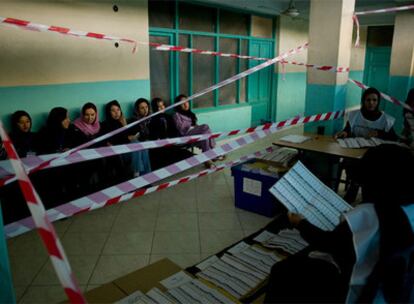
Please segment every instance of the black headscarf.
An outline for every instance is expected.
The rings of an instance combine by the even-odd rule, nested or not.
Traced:
[[[379,109],[380,102],[381,98],[380,92],[377,89],[373,88],[369,88],[363,92],[361,99],[361,112],[364,117],[365,118],[371,121],[374,121],[378,119],[382,114],[382,113]],[[377,95],[378,99],[378,103],[376,109],[373,111],[369,111],[366,109],[364,104],[367,97],[367,96],[371,94],[373,94]]]
[[[22,132],[19,127],[18,123],[21,117],[26,116],[29,120],[32,125],[32,120],[29,114],[25,111],[20,110],[13,113],[11,117],[11,132],[10,136],[19,156],[23,157],[27,156],[27,153],[31,151],[35,152],[34,141],[34,134],[30,128],[28,132]]]
[[[47,127],[50,133],[60,133],[64,131],[64,129],[62,125],[62,121],[67,117],[68,110],[62,107],[54,107],[49,113],[47,120]]]
[[[108,133],[117,129],[123,127],[122,121],[114,119],[111,114],[111,107],[113,106],[117,106],[121,110],[121,114],[123,115],[121,106],[117,100],[113,100],[106,104],[105,109],[106,119],[101,125],[101,129],[103,134]],[[128,130],[123,132],[122,132],[109,138],[107,142],[108,142],[114,145],[124,144],[129,143],[128,136]]]
[[[174,110],[179,113],[192,119],[192,125],[195,125],[197,122],[197,118],[196,116],[190,109],[188,110],[187,111],[182,109],[181,105],[175,107]],[[185,95],[181,94],[176,97],[174,101],[176,103],[180,102],[183,99],[188,97]]]
[[[163,100],[161,98],[157,97],[156,97],[152,99],[151,104],[151,108],[153,113],[158,112],[158,104],[159,102],[163,102]]]

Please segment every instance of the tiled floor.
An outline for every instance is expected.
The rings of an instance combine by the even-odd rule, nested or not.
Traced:
[[[229,169],[184,184],[123,203],[80,215],[54,223],[79,284],[85,290],[91,289],[167,256],[182,267],[190,266],[259,229],[272,219],[235,208],[234,201],[233,181]],[[33,231],[18,237],[8,240],[10,259],[16,296],[19,303],[53,303],[61,301],[66,298],[37,233]],[[268,146],[275,137],[273,136],[232,153],[229,158],[233,159]],[[288,133],[301,131],[292,129]],[[193,172],[203,169],[198,167]],[[279,137],[287,132],[277,134]]]

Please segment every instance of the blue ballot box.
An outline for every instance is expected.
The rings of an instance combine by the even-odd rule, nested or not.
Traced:
[[[281,173],[274,167],[268,163],[257,159],[254,159],[238,165],[231,168],[232,175],[234,178],[235,202],[236,207],[263,215],[269,217],[273,217],[278,213],[286,209],[281,204],[269,191],[269,190],[278,180]]]

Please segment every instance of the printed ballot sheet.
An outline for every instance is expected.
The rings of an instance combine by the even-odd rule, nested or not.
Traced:
[[[301,162],[297,162],[297,164],[293,167],[269,190],[280,202],[286,206],[289,211],[300,214],[306,218],[312,224],[326,231],[334,229],[339,223],[341,214],[353,208],[331,189],[324,184],[309,171]]]
[[[277,234],[272,233],[268,231],[264,231],[253,239],[260,243],[264,246],[268,248],[277,248],[282,250],[290,254],[294,254],[306,248],[309,244],[301,237],[300,232],[296,229],[283,229]]]

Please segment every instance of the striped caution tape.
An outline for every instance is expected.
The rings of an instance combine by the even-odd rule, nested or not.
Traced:
[[[401,11],[412,10],[414,9],[414,5],[406,5],[404,6],[387,8],[371,10],[358,12],[355,12],[353,16],[353,20],[356,26],[356,38],[355,47],[358,47],[360,44],[360,26],[358,18],[358,16],[368,15],[373,14],[388,13]]]
[[[154,192],[170,188],[176,185],[185,183],[195,179],[201,177],[211,174],[236,165],[242,162],[271,153],[274,149],[274,147],[268,147],[268,148],[240,158],[239,159],[230,161],[212,168],[203,170],[197,173],[186,176],[179,179],[148,188],[142,188],[113,199],[108,201],[104,204],[100,205],[99,208],[127,201],[133,198],[135,198]],[[81,207],[70,202],[48,210],[46,210],[50,221],[54,221],[69,217],[77,214],[86,212],[91,210],[92,204]],[[14,237],[34,229],[34,224],[32,218],[31,217],[9,224],[5,226],[5,233],[8,238]],[[95,204],[94,209],[98,208]]]
[[[252,133],[258,130],[264,130],[274,128],[279,128],[285,121],[277,123],[268,123],[259,126],[225,132],[220,132],[208,134],[188,136],[175,138],[169,138],[160,140],[148,141],[143,142],[112,146],[81,150],[71,155],[64,159],[59,159],[50,165],[50,167],[57,167],[100,158],[143,150],[163,147],[180,144],[192,144],[201,141],[231,136],[239,135],[247,133]],[[22,160],[27,170],[38,166],[42,163],[56,157],[58,154],[51,154],[47,155],[31,156]],[[7,160],[3,161],[0,161],[0,177],[6,176],[6,178],[0,181],[0,187],[10,183],[15,180],[8,176],[12,174],[11,169]]]
[[[320,121],[334,120],[344,116],[344,111],[340,111],[323,113],[304,117],[296,117],[279,123],[279,128],[260,130],[245,135],[213,149],[187,159],[157,170],[147,174],[105,189],[78,199],[56,208],[51,211],[52,217],[58,219],[65,215],[69,216],[73,214],[73,209],[82,210],[92,210],[100,208],[106,205],[110,205],[115,203],[122,199],[123,195],[132,192],[146,191],[141,188],[149,184],[152,184],[178,173],[182,172],[219,156],[226,154],[265,137],[270,134],[277,132],[280,128],[313,122]],[[30,218],[16,223],[10,224],[5,227],[6,235],[17,235],[30,230]]]
[[[56,272],[60,282],[64,289],[71,303],[86,303],[82,293],[76,281],[60,241],[53,226],[48,218],[43,204],[24,169],[11,140],[5,131],[2,123],[0,120],[0,135],[10,161],[16,174],[20,187],[29,209],[32,215],[33,227],[37,228],[40,236],[50,257],[53,266]]]

